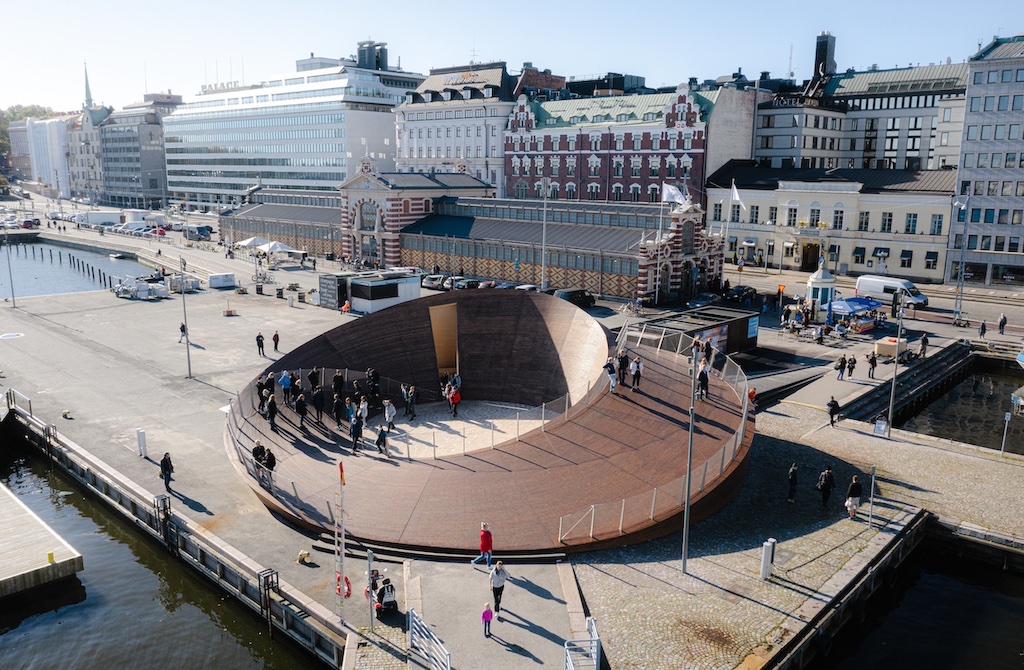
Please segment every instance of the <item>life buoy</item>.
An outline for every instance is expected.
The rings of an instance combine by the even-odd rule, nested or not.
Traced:
[[[351,585],[348,577],[341,574],[342,573],[337,573],[336,594],[346,599],[350,598],[352,591]],[[344,583],[344,592],[342,586]]]

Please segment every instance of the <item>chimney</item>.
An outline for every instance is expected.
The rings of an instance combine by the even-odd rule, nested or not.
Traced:
[[[818,79],[835,73],[837,68],[834,57],[836,38],[827,31],[823,31],[816,39],[815,60],[814,69],[812,79]]]

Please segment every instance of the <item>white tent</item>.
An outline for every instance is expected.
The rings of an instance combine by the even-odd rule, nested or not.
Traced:
[[[298,250],[278,241],[271,241],[257,246],[258,249],[268,254],[272,253],[283,252],[298,251]]]
[[[251,237],[234,244],[237,247],[244,247],[249,248],[258,247],[261,245],[269,244],[271,241],[261,237]]]

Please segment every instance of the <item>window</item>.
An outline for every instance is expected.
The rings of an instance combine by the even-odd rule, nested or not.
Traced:
[[[1024,95],[1014,95],[1012,98],[1012,111],[1020,111],[1024,105]]]
[[[905,223],[905,234],[916,234],[917,221],[918,217],[917,213],[907,213]]]
[[[943,122],[951,122],[951,117],[952,107],[947,107],[943,109],[943,116],[942,118]]]
[[[755,224],[759,222],[759,206],[755,205],[749,206],[750,215],[749,222]]]
[[[1009,196],[1013,195],[1013,181],[1002,181],[1001,196]]]
[[[992,246],[992,235],[981,235],[981,245],[980,249],[984,251],[990,251]]]
[[[893,216],[892,212],[883,212],[881,220],[881,232],[888,233],[892,233],[892,220]]]
[[[940,135],[940,146],[948,146],[949,140],[949,132],[942,132]]]
[[[1015,253],[1020,249],[1020,237],[1009,237],[1009,246],[1008,251]]]
[[[900,267],[903,268],[910,268],[912,264],[913,251],[909,250],[905,250],[901,252]]]
[[[778,208],[775,206],[770,206],[769,209],[768,221],[774,225],[778,223],[777,217],[778,215]],[[1021,183],[1024,184],[1024,182]]]
[[[971,97],[970,100],[970,107],[969,105],[970,112],[977,112],[981,111],[981,97]]]
[[[853,254],[853,264],[864,264],[865,260],[865,247],[855,247]]]
[[[943,229],[943,224],[944,214],[932,214],[931,220],[930,235],[942,235]]]
[[[730,222],[734,223],[738,223],[740,219],[740,204],[733,204],[731,207],[731,211]]]
[[[998,209],[997,223],[1000,224],[1005,225],[1009,223],[1009,209]]]
[[[985,73],[979,72],[974,72],[973,83],[976,84],[984,84],[983,78]]]
[[[992,196],[997,196],[998,194],[1000,182],[998,181],[989,181],[988,186],[987,195]]]
[[[983,125],[981,128],[980,140],[987,141],[992,139],[992,125]],[[968,139],[971,139],[969,135]]]
[[[983,106],[984,111],[994,111],[995,105],[995,96],[985,96]]]
[[[797,221],[797,208],[793,207],[789,207],[787,210],[787,217],[786,226],[792,227],[796,225]]]
[[[997,101],[997,111],[1008,111],[1009,107],[1009,95],[999,95]]]
[[[980,126],[974,125],[969,125],[967,128],[966,139],[969,141],[977,140],[979,135],[978,130]]]
[[[842,230],[844,225],[844,210],[837,210],[833,214],[832,230]]]
[[[992,208],[985,208],[984,211],[984,222],[989,224],[994,223],[995,219],[995,210]]]
[[[937,269],[938,256],[938,252],[926,252],[925,268],[929,270],[933,270]]]
[[[987,73],[987,83],[991,84],[998,83],[999,79],[999,72],[994,70]]]
[[[815,227],[819,224],[820,220],[820,209],[812,207],[810,210],[809,223],[810,226]]]
[[[869,212],[860,212],[858,216],[858,226],[857,231],[864,232],[869,230],[870,213]]]
[[[713,221],[721,221],[722,209],[722,203],[715,203],[713,206]]]
[[[617,184],[612,187],[612,197],[613,201],[622,201],[622,186]]]
[[[613,165],[613,177],[623,177],[623,164],[621,160],[616,160]]]

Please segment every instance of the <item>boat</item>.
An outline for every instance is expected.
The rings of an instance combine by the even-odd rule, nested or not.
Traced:
[[[126,259],[128,255],[121,253],[110,253],[108,258],[115,259]]]

